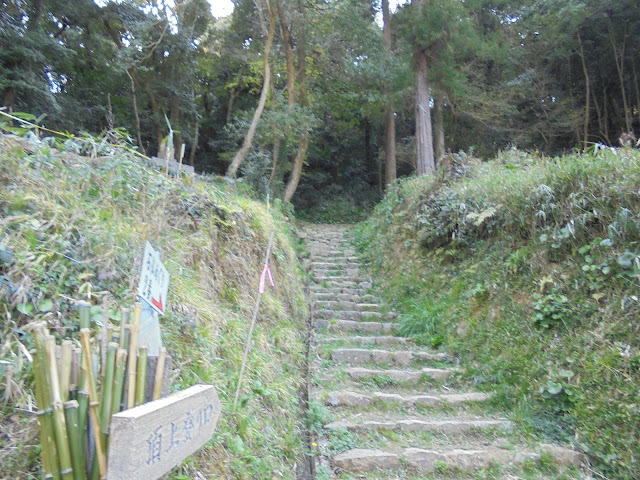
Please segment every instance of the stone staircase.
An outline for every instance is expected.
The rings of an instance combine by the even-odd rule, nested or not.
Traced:
[[[530,444],[522,440],[509,419],[495,412],[488,416],[490,408],[485,404],[491,394],[471,391],[458,379],[454,362],[446,353],[419,348],[406,339],[392,335],[397,327],[394,314],[381,306],[372,291],[373,286],[350,243],[350,227],[342,225],[307,225],[304,232],[311,259],[312,281],[310,287],[312,297],[313,326],[310,360],[311,383],[310,400],[331,412],[328,418],[311,419],[323,423],[314,445],[317,478],[365,478],[380,479],[413,478],[472,478],[473,472],[484,469],[499,472],[497,476],[480,477],[514,479],[522,469],[551,458],[563,476],[530,478],[584,478],[577,469],[583,459],[580,454],[570,449],[551,445]]]

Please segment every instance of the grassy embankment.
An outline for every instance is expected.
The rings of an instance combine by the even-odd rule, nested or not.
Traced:
[[[508,411],[526,433],[562,443],[572,443],[587,454],[598,478],[640,479],[640,195],[640,153],[621,149],[617,153],[607,150],[595,156],[589,154],[540,159],[514,150],[479,166],[458,180],[433,183],[429,178],[414,178],[394,184],[371,218],[361,225],[359,237],[373,265],[386,285],[386,296],[400,314],[402,333],[424,344],[441,345],[460,359],[465,378],[479,388],[497,392],[493,406]]]
[[[0,137],[0,358],[0,399],[0,478],[39,478],[38,433],[36,415],[25,413],[33,388],[31,366],[24,352],[34,348],[28,323],[45,319],[56,337],[78,339],[74,301],[88,298],[97,306],[107,294],[115,326],[119,307],[134,303],[144,242],[148,239],[163,253],[163,260],[171,275],[168,313],[161,321],[165,344],[173,358],[172,391],[198,383],[215,384],[224,407],[215,436],[205,447],[172,472],[170,479],[203,478],[295,478],[295,465],[304,455],[301,418],[304,414],[299,394],[303,381],[307,308],[295,250],[300,248],[279,205],[268,211],[264,205],[241,195],[220,179],[205,177],[170,178],[122,152],[92,160],[72,153],[77,149],[100,152],[105,143],[95,139],[69,140],[63,152],[39,143]],[[264,294],[237,412],[230,411],[266,247],[271,231],[276,230],[271,266],[277,286]],[[94,320],[101,320],[100,307],[96,308]]]

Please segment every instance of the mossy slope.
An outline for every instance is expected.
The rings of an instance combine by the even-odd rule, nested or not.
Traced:
[[[163,260],[171,275],[168,314],[161,320],[164,339],[174,362],[172,375],[174,391],[196,383],[215,384],[224,407],[216,434],[210,443],[173,472],[170,478],[295,478],[295,465],[304,452],[299,420],[303,414],[298,394],[302,384],[306,352],[304,343],[307,309],[295,251],[298,247],[286,217],[277,206],[268,211],[264,205],[242,196],[220,179],[199,176],[171,178],[119,150],[93,160],[36,143],[0,136],[0,298],[2,349],[0,356],[0,393],[6,400],[0,423],[4,435],[0,437],[0,478],[34,478],[39,473],[35,416],[16,414],[12,407],[27,408],[32,387],[30,366],[22,350],[33,347],[27,323],[44,318],[58,338],[76,338],[74,301],[88,298],[98,305],[106,294],[112,311],[134,302],[144,241],[148,240],[162,252]],[[231,411],[243,351],[267,243],[272,230],[276,232],[271,265],[276,284],[263,297],[238,409]],[[10,364],[13,373],[11,381],[5,375]]]
[[[386,286],[386,295],[401,315],[402,333],[424,343],[444,346],[461,360],[467,378],[480,388],[497,391],[496,406],[509,411],[525,432],[557,442],[572,443],[587,454],[594,469],[610,478],[629,479],[640,478],[640,331],[640,256],[640,153],[628,150],[604,151],[596,155],[573,155],[560,158],[536,158],[514,150],[493,161],[478,166],[465,176],[448,182],[416,177],[393,185],[371,218],[360,226],[360,242]]]

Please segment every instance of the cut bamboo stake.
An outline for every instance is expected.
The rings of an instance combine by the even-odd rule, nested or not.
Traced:
[[[147,369],[148,353],[148,348],[145,344],[138,349],[137,376],[136,395],[135,404],[136,406],[141,405],[145,402],[146,380]]]
[[[161,397],[163,379],[166,359],[167,348],[161,347],[157,359],[152,400],[155,400]]]
[[[101,382],[104,386],[105,369],[107,361],[106,360],[108,344],[108,329],[110,324],[109,319],[108,301],[108,297],[106,295],[103,297],[102,308],[102,327],[100,333],[100,345],[101,361],[100,376]]]
[[[131,330],[132,326],[128,324],[123,327],[120,338],[119,343],[119,347],[128,351],[129,350],[129,346],[131,334]]]
[[[79,384],[80,374],[79,375],[80,369],[81,349],[74,347],[72,350],[72,363],[70,383],[70,390],[77,389]]]
[[[74,480],[86,480],[86,473],[84,465],[84,449],[81,447],[84,439],[83,432],[79,431],[78,414],[78,402],[74,400],[64,403],[64,408],[65,416],[69,437],[69,445],[70,445],[74,474]]]
[[[134,306],[134,315],[129,344],[128,367],[128,392],[127,408],[132,408],[135,404],[136,372],[136,363],[137,357],[136,352],[138,340],[139,327],[142,310],[142,305],[140,302],[136,302]]]
[[[48,380],[51,387],[51,405],[53,412],[53,425],[55,434],[59,463],[61,470],[60,474],[63,480],[73,480],[73,470],[68,438],[60,390],[55,350],[55,338],[49,334],[44,337],[44,344],[47,356],[49,371]],[[45,334],[42,329],[40,334]]]
[[[111,408],[113,385],[115,365],[116,354],[118,347],[117,343],[108,343],[108,349],[106,358],[105,379],[102,388],[101,419],[101,427],[103,435],[108,434],[111,415]]]
[[[119,412],[121,408],[124,386],[125,369],[127,360],[127,351],[123,349],[119,349],[116,356],[114,382],[111,405],[111,416]]]
[[[41,438],[41,450],[43,469],[43,477],[59,480],[60,476],[57,461],[57,452],[55,446],[55,437],[53,432],[52,413],[48,392],[48,388],[45,372],[46,357],[44,347],[36,335],[36,351],[33,364],[35,380],[36,397],[38,405],[38,410],[37,415],[40,426]]]
[[[81,343],[85,353],[83,356],[83,368],[88,378],[90,407],[90,410],[95,443],[95,451],[98,463],[100,478],[106,477],[106,458],[102,448],[100,424],[98,413],[98,401],[97,392],[94,386],[95,376],[93,368],[93,362],[90,361],[91,355],[89,335],[90,331],[87,327],[80,330]]]
[[[258,315],[262,294],[261,290],[259,290],[252,316],[252,320],[248,334],[243,356],[239,377],[233,405],[234,410],[236,408],[241,388],[246,363],[251,343],[252,335]],[[272,232],[269,241],[264,262],[265,266],[268,265],[272,247],[275,232]]]
[[[61,348],[61,360],[60,383],[60,390],[63,401],[69,401],[71,380],[72,360],[72,342],[69,340],[63,340]]]
[[[130,318],[130,308],[122,308],[121,311],[120,329],[119,348],[128,349],[128,335],[130,332],[129,320]],[[124,333],[127,332],[127,334]]]

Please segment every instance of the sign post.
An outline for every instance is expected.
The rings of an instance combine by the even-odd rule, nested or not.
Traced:
[[[221,407],[215,388],[211,385],[196,385],[166,397],[113,415],[110,430],[110,446],[107,473],[107,480],[154,480],[159,478],[209,441],[215,430]]]
[[[164,315],[165,311],[170,277],[169,273],[162,263],[159,251],[154,249],[151,244],[147,241],[144,249],[141,273],[138,289],[138,295],[144,306],[140,322],[139,338],[144,340],[149,349],[149,355],[158,355],[162,345],[158,315]]]

